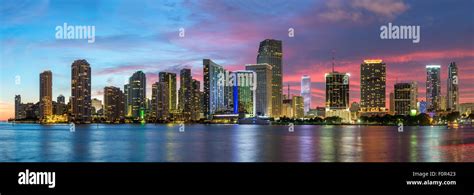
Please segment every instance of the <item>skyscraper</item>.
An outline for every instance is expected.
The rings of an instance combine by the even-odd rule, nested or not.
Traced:
[[[348,73],[332,72],[330,73],[326,73],[325,77],[326,81],[326,108],[331,109],[345,109],[349,108],[349,77],[350,77]]]
[[[53,104],[53,114],[58,115],[62,115],[66,113],[67,113],[67,107],[65,101],[65,97],[61,94],[57,97],[57,101],[54,105],[54,101]]]
[[[261,42],[260,42],[257,59],[257,64],[266,63],[272,66],[272,116],[276,117],[280,116],[282,112],[281,108],[282,104],[282,76],[283,78],[282,71],[282,60],[283,56],[282,45],[282,41],[280,40],[267,39]]]
[[[333,72],[325,74],[326,86],[326,110],[325,117],[338,117],[342,119],[342,122],[347,123],[351,122],[351,114],[349,110],[349,79],[350,75],[347,73],[343,73],[337,72],[333,70]]]
[[[128,96],[130,86],[129,84],[125,84],[124,87],[125,104],[125,115],[126,117],[130,117],[132,114],[132,109],[130,104],[129,106],[129,94]]]
[[[180,83],[178,108],[183,114],[184,118],[187,120],[189,120],[191,116],[193,96],[192,80],[193,81],[191,74],[191,70],[189,69],[182,69],[180,72]]]
[[[260,116],[272,116],[272,66],[268,64],[264,63],[264,64],[246,64],[246,70],[255,71],[257,79],[257,84],[255,93],[256,99],[256,114]]]
[[[123,93],[119,88],[111,86],[106,86],[104,89],[104,114],[107,121],[112,123],[120,120],[124,118],[125,114],[125,97]]]
[[[39,94],[40,110],[39,108],[40,113],[39,117],[40,119],[44,119],[48,116],[52,115],[52,72],[48,70],[49,71],[45,71],[40,74],[40,96]]]
[[[360,104],[362,112],[382,112],[386,111],[385,105],[386,73],[386,64],[381,61],[383,60],[376,59],[374,60],[364,60],[364,63],[361,64],[360,71],[360,80],[360,90],[361,100]]]
[[[416,82],[413,82],[409,83],[396,83],[394,86],[394,100],[395,114],[400,115],[408,115],[410,114],[412,110],[417,110],[417,86]]]
[[[71,96],[70,100],[71,104],[71,120],[75,122],[82,123],[91,123],[91,69],[90,65],[86,60],[82,59],[83,60],[77,60],[72,63],[71,68]]]
[[[427,72],[426,89],[426,94],[427,110],[430,111],[435,111],[439,109],[440,109],[441,84],[440,83],[440,70],[441,66],[439,65],[427,65],[426,68]]]
[[[152,106],[156,111],[156,120],[165,120],[169,119],[170,110],[169,101],[170,96],[169,93],[170,89],[169,91],[168,83],[166,82],[159,81],[154,83],[152,89],[153,90],[152,95],[154,98],[152,96],[152,101],[156,101],[156,107]]]
[[[225,98],[224,91],[225,86],[219,84],[219,74],[224,74],[225,72],[223,67],[215,63],[209,59],[203,59],[204,91],[203,90],[204,100],[203,104],[205,109],[203,110],[204,114],[207,119],[211,119],[213,114],[224,111],[227,109],[224,98]]]
[[[235,76],[237,85],[233,86],[234,88],[233,98],[234,102],[233,104],[234,108],[234,114],[245,114],[246,117],[252,117],[256,115],[255,108],[255,91],[251,88],[257,83],[254,83],[255,79],[254,78],[255,72],[242,70],[233,72]]]
[[[304,101],[304,114],[308,114],[307,113],[311,107],[311,80],[310,76],[306,75],[303,75],[301,79],[301,96],[303,97]]]
[[[192,92],[191,111],[191,119],[197,121],[195,120],[199,120],[201,118],[202,108],[202,93],[200,90],[200,82],[197,80],[193,79],[192,82]]]
[[[293,96],[292,99],[292,107],[294,118],[303,118],[304,116],[304,98],[301,96]]]
[[[15,119],[20,119],[21,117],[20,118],[21,113],[20,115],[21,109],[21,96],[19,95],[15,95]]]
[[[448,67],[447,96],[447,108],[452,111],[458,111],[459,109],[459,83],[458,70],[457,66],[455,62],[451,62]]]
[[[146,107],[146,75],[141,71],[137,71],[129,78],[129,82],[128,86],[125,87],[128,88],[127,97],[127,99],[128,111],[133,119],[142,119],[145,117],[144,115]]]
[[[159,81],[167,83],[168,90],[167,94],[169,94],[168,102],[167,104],[169,107],[169,112],[172,113],[176,113],[177,111],[177,86],[176,81],[177,83],[176,75],[175,73],[165,72],[159,72]]]

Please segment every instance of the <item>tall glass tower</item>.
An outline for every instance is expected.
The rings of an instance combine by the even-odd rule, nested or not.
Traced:
[[[426,68],[427,72],[426,89],[426,97],[427,107],[428,111],[435,111],[440,109],[441,84],[440,83],[440,72],[441,66],[439,65],[427,65]]]
[[[458,111],[459,109],[459,85],[458,70],[457,66],[455,62],[451,62],[448,67],[447,96],[447,107],[452,111]]]
[[[257,64],[266,63],[272,65],[272,116],[277,117],[281,116],[282,98],[282,59],[283,55],[282,46],[282,41],[280,40],[266,39],[260,43],[257,59]]]
[[[310,76],[306,75],[304,75],[301,79],[301,96],[303,97],[304,105],[304,114],[307,114],[311,106],[311,80]]]

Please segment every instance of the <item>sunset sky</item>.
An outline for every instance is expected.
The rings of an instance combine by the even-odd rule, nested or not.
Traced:
[[[283,40],[283,85],[291,84],[291,94],[299,94],[301,75],[308,74],[312,78],[312,107],[322,106],[324,101],[324,73],[330,71],[333,53],[337,71],[350,73],[350,101],[359,101],[360,65],[365,58],[380,58],[387,64],[387,99],[396,81],[418,81],[420,101],[425,99],[426,64],[441,64],[442,94],[446,94],[447,65],[454,60],[459,69],[461,103],[474,101],[474,0],[446,1],[424,1],[367,0],[297,1],[282,0],[262,1],[214,1],[154,1],[150,0],[108,1],[58,1],[38,0],[0,2],[0,121],[14,116],[14,95],[20,93],[23,102],[37,102],[39,98],[39,74],[45,70],[53,71],[53,99],[62,94],[68,99],[70,95],[70,65],[76,59],[86,59],[92,66],[92,96],[103,100],[103,88],[110,85],[120,87],[123,91],[123,86],[135,71],[142,70],[147,74],[147,96],[151,95],[151,84],[157,80],[159,71],[179,72],[183,67],[192,68],[193,78],[202,81],[202,58],[209,58],[230,70],[245,69],[244,65],[255,63],[259,42],[268,38]],[[380,27],[390,22],[395,25],[419,25],[421,29],[420,43],[414,43],[410,40],[380,40]],[[55,28],[64,24],[95,26],[95,43],[89,43],[85,40],[59,40],[55,38]],[[295,37],[288,37],[288,28],[295,29]],[[179,37],[180,27],[185,28],[185,37]],[[15,76],[20,76],[20,83],[15,83]]]

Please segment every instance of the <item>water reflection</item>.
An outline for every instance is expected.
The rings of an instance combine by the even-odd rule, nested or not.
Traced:
[[[156,125],[152,124],[142,125],[76,125],[76,132],[69,132],[68,125],[47,125],[27,124],[7,125],[3,123],[0,127],[0,161],[38,161],[42,162],[59,161],[87,162],[92,161],[121,162],[164,162],[168,161],[175,162],[446,162],[474,162],[474,129],[465,127],[453,129],[448,129],[444,127],[405,127],[404,132],[398,132],[397,127],[365,126],[295,126],[295,132],[289,132],[287,126],[222,125],[186,125],[185,132],[179,132],[179,125]]]

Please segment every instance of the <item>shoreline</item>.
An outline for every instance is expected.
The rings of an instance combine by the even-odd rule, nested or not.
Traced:
[[[291,124],[288,122],[283,123],[263,124],[250,124],[228,123],[207,123],[191,122],[177,123],[170,122],[172,123],[75,123],[75,125],[96,125],[100,124],[111,125],[116,125],[137,124],[141,124],[145,125],[148,124],[163,125],[167,125],[174,124],[172,125],[188,124],[195,125],[193,124],[214,125],[248,125],[271,126],[288,126]],[[293,123],[294,126],[308,125],[313,126],[393,126],[398,127],[398,124],[367,124],[363,123],[357,124],[344,123],[336,124],[311,124],[297,123]],[[29,121],[20,122],[18,121],[13,122],[9,121],[0,121],[0,123],[11,124],[11,125],[20,124],[27,124],[50,125],[60,124],[64,125],[68,125],[71,123],[44,123]],[[411,126],[409,127],[418,126],[422,127],[427,126],[446,126],[448,127],[453,125],[445,124],[437,124],[435,125],[402,125],[405,126]],[[461,127],[465,125],[460,124]],[[469,126],[468,124],[464,126]]]

